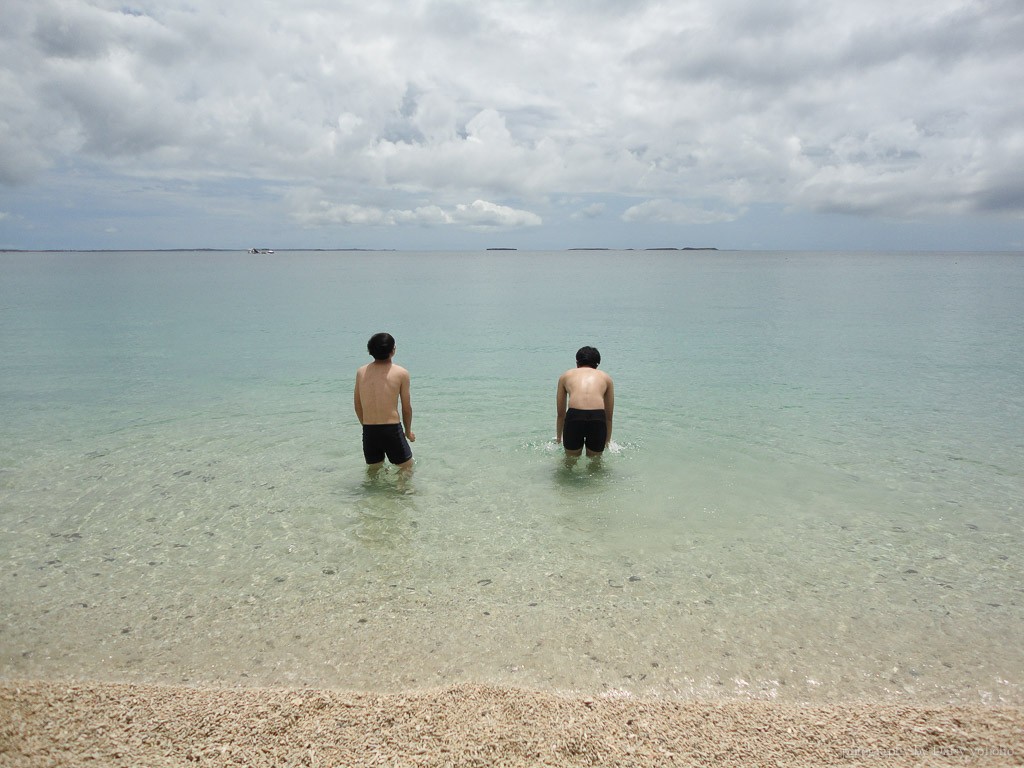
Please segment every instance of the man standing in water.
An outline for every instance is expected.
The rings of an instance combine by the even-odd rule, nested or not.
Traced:
[[[410,375],[406,369],[391,362],[396,350],[395,340],[389,333],[378,333],[370,338],[367,347],[374,361],[363,366],[357,370],[354,393],[354,409],[363,429],[363,448],[365,460],[369,470],[376,473],[383,465],[385,457],[405,472],[411,471],[413,464],[412,452],[409,442],[415,442],[415,436],[411,428],[412,410],[410,395]],[[401,420],[399,416],[399,403],[401,407]]]
[[[599,457],[611,439],[614,403],[614,388],[612,378],[607,374],[597,370],[601,357],[596,348],[586,346],[579,349],[576,355],[577,367],[562,374],[558,381],[556,401],[556,441],[562,443],[567,458],[573,460],[582,455],[585,446],[587,457]]]

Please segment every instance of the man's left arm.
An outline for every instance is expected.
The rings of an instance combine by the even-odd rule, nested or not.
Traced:
[[[354,390],[354,410],[361,425],[363,422],[363,414],[360,393],[360,377],[357,372]]]
[[[556,397],[556,443],[561,443],[563,433],[568,397],[567,390],[565,384],[565,374],[559,378]]]

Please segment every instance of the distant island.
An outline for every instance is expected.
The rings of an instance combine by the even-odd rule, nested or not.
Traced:
[[[0,253],[192,253],[199,252],[216,253],[241,251],[251,253],[274,254],[276,249],[264,248],[207,248],[148,248],[128,249],[124,248],[102,249],[87,248],[79,249],[32,249],[0,248]],[[276,248],[277,255],[283,252],[392,252],[400,249],[388,248],[373,248],[342,247],[338,248]],[[669,247],[654,247],[641,249],[647,251],[718,251],[718,247]],[[571,247],[564,250],[572,252],[603,251],[628,251],[641,250],[634,248],[615,248],[596,246],[594,247]],[[504,252],[512,252],[520,250],[514,247],[488,247],[485,251]]]
[[[694,247],[688,246],[686,247],[654,247],[643,249],[647,251],[717,251],[718,247]],[[615,249],[605,247],[575,247],[566,249],[569,251],[598,251],[621,250],[635,250],[631,248]]]

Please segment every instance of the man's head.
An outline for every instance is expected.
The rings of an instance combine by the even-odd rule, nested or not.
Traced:
[[[374,335],[370,338],[367,345],[368,351],[375,360],[382,361],[388,360],[395,348],[395,339],[388,333],[381,332]]]
[[[600,363],[601,359],[600,353],[596,348],[588,346],[584,346],[577,351],[576,356],[577,367],[586,367],[597,368]]]

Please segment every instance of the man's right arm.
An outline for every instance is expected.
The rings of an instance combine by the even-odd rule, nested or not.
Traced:
[[[608,376],[606,389],[603,397],[606,420],[607,437],[606,438],[608,443],[611,442],[613,423],[614,399],[614,385],[610,376]]]
[[[411,381],[408,372],[403,372],[399,393],[401,404],[402,421],[407,439],[411,442],[415,442],[415,435],[412,430],[412,424],[413,412],[411,404]]]

